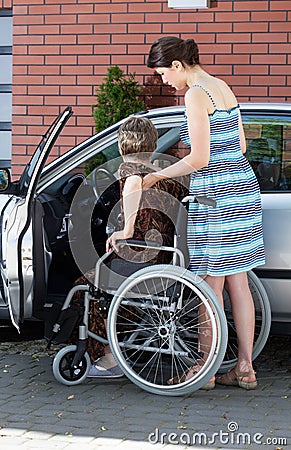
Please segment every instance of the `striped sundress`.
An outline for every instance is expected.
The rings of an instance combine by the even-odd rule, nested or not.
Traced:
[[[247,160],[241,152],[239,134],[239,105],[228,110],[219,110],[209,92],[202,85],[193,85],[204,90],[213,103],[214,112],[209,115],[210,127],[210,160],[208,166],[192,173],[190,179],[190,195],[205,195],[216,200],[217,204],[215,208],[194,203],[189,204],[187,237],[190,261],[189,269],[199,275],[223,276],[248,271],[265,263],[262,227],[262,214],[260,192],[258,183],[253,171]],[[181,128],[180,138],[186,145],[190,146],[187,118]]]

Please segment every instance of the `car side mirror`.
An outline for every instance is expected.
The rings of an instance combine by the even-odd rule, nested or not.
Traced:
[[[4,168],[2,169],[0,169],[0,192],[7,190],[10,184],[11,179],[10,176],[10,172],[8,169]]]

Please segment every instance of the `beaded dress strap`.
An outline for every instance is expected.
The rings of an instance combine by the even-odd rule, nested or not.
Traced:
[[[209,97],[212,102],[213,105],[216,110],[217,108],[216,104],[215,102],[208,90],[206,88],[199,84],[195,84],[191,87],[198,87],[202,89]]]

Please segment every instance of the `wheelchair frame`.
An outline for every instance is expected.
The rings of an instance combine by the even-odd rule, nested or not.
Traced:
[[[109,344],[116,361],[130,380],[141,388],[152,393],[171,396],[189,394],[206,384],[222,365],[227,346],[228,331],[226,318],[219,301],[207,283],[186,269],[185,256],[178,246],[179,230],[175,229],[173,247],[161,246],[154,242],[135,241],[134,239],[119,241],[119,244],[170,252],[173,254],[172,265],[153,265],[136,271],[125,280],[117,290],[109,290],[105,292],[114,296],[109,309],[107,324],[107,340],[89,330],[88,318],[90,301],[100,301],[100,273],[105,260],[113,253],[112,249],[99,258],[95,266],[94,288],[89,285],[76,285],[70,290],[62,307],[58,320],[53,327],[52,342],[62,328],[62,323],[70,307],[72,298],[77,291],[84,291],[84,310],[82,320],[79,326],[79,335],[77,344],[64,347],[56,355],[53,362],[53,374],[58,381],[67,385],[74,385],[83,382],[87,377],[91,362],[86,350],[88,336],[104,344]],[[193,201],[215,206],[212,200],[204,197],[187,196],[182,203]],[[191,366],[195,366],[196,375],[189,379],[184,379],[183,374]],[[122,318],[122,313],[131,311],[133,308],[135,320],[130,321]],[[201,350],[201,341],[209,339],[210,335],[212,341]],[[177,378],[181,381],[176,384],[168,384],[170,378]],[[124,326],[130,329],[127,335],[121,330]],[[134,290],[140,290],[139,299]],[[146,296],[142,290],[146,288]],[[183,317],[187,317],[188,324]],[[163,295],[159,294],[164,289]]]

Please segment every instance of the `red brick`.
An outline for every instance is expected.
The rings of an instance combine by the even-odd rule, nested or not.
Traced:
[[[128,24],[128,33],[135,33],[139,32],[148,33],[156,33],[161,32],[162,27],[161,23],[158,23],[154,24]],[[114,25],[114,29],[116,26],[117,25]],[[115,32],[114,30],[111,31]],[[121,31],[116,31],[119,32]]]
[[[39,95],[32,95],[26,96],[28,95],[23,96],[19,95],[14,95],[14,100],[16,104],[23,105],[28,105],[43,104],[43,96]]]
[[[286,21],[288,22],[273,22],[269,24],[270,30],[269,29],[271,37],[273,33],[280,32],[290,32],[291,28],[290,22]]]
[[[44,55],[42,54],[49,55],[58,55],[60,52],[60,47],[56,45],[49,45],[43,46],[35,45],[29,47],[29,54],[32,55]]]
[[[12,0],[13,4],[13,8],[15,6],[23,5],[27,5],[27,0]],[[35,4],[37,5],[45,3],[44,2],[44,0],[31,0],[29,1],[30,5]]]
[[[28,85],[32,84],[37,85],[42,85],[43,83],[43,77],[41,76],[33,76],[29,75],[31,76],[13,76],[13,83],[17,83],[21,85],[21,84]]]
[[[80,25],[76,24],[72,25],[73,24],[69,24],[67,25],[61,25],[60,30],[58,33],[54,33],[57,34],[71,34],[75,35],[82,34],[89,34],[93,33],[93,25],[91,24],[87,25],[83,24]]]
[[[41,125],[42,123],[42,117],[40,116],[36,116],[30,115],[29,117],[27,114],[25,118],[25,122],[28,126],[28,124]],[[23,124],[23,120],[24,120],[23,116],[15,116],[14,119],[14,123],[17,124]]]
[[[115,45],[111,44],[110,47],[110,53],[113,54],[126,54],[126,50],[127,50],[125,45]],[[94,45],[94,49],[93,53],[96,54],[103,54],[108,55],[108,46],[106,45]],[[140,48],[140,51],[137,53],[141,53],[141,49],[140,44],[135,47]],[[131,51],[128,52],[131,53]]]
[[[38,74],[45,75],[59,75],[60,73],[60,66],[52,66],[46,65],[42,64],[44,65],[37,65],[33,66],[33,65],[28,66],[28,74],[31,75],[40,75]]]
[[[252,65],[235,65],[234,68],[234,74],[239,74],[237,75],[244,74],[251,74],[249,75],[256,74],[267,75],[269,70],[269,67],[266,65],[256,65],[250,64]]]
[[[252,37],[252,41],[253,43],[266,42],[281,42],[279,43],[287,42],[287,33],[263,33],[265,34],[259,33],[253,33]]]
[[[67,14],[79,14],[79,15],[92,13],[94,9],[94,6],[95,5],[87,3],[89,4],[74,4],[62,5],[62,13]]]
[[[196,22],[198,23],[205,22],[209,23],[214,22],[214,13],[212,12],[208,12],[208,11],[204,13],[202,12],[183,12],[183,9],[181,13],[180,11],[180,22],[185,23],[191,23]]]
[[[60,0],[46,0],[46,4],[59,4],[60,2]],[[74,0],[61,0],[61,4],[70,3],[68,4],[76,3],[76,1]]]
[[[233,33],[234,37],[237,33],[247,32],[255,34],[255,33],[262,32],[267,32],[269,26],[268,22],[263,21],[265,22],[252,22],[244,23],[246,22],[238,23],[234,23],[233,26]]]
[[[69,15],[62,14],[58,15],[48,15],[44,16],[45,18],[45,23],[48,24],[58,24],[62,25],[67,24],[76,24],[76,15]]]
[[[13,9],[13,16],[20,15],[27,15],[28,13],[28,6],[14,6]],[[0,7],[1,9],[1,5]]]
[[[141,34],[115,34],[113,35],[112,36],[112,44],[123,43],[129,44],[132,43],[144,43],[144,36]]]
[[[39,35],[35,36],[32,36],[26,35],[24,40],[24,36],[18,35],[14,35],[13,38],[13,45],[17,45],[21,44],[23,45],[25,40],[25,44],[29,45],[38,44],[43,44],[44,42],[44,37]]]
[[[45,121],[47,120],[46,117],[49,116],[53,116],[55,117],[59,112],[59,107],[57,106],[42,106],[38,105],[38,106],[33,105],[28,107],[28,115],[39,115],[44,117],[44,123],[48,124],[51,123],[51,119],[48,120],[50,121]]]
[[[246,54],[242,55],[241,54],[237,55],[231,54],[233,55],[215,55],[215,63],[220,64],[229,64],[233,65],[238,64],[249,64],[250,62],[250,55]]]
[[[28,68],[27,66],[19,65],[21,66],[16,65],[13,65],[13,76],[20,75],[24,75],[22,74],[26,75],[28,72]]]
[[[277,55],[277,54],[270,55],[270,54],[263,55],[257,54],[259,55],[251,55],[251,64],[286,64],[286,55],[282,54]]]
[[[274,86],[272,87],[270,87],[270,95],[272,96],[285,97],[287,98],[288,96],[290,100],[291,99],[291,95],[290,90],[286,89],[286,86],[280,86],[282,87]],[[288,94],[289,92],[289,96]]]
[[[110,23],[110,19],[111,19],[109,14],[94,14],[96,15],[90,14],[91,15],[85,14],[79,14],[78,17],[78,23],[83,24],[81,23],[90,24],[94,24],[98,23],[99,24]]]
[[[47,75],[49,76],[45,76],[44,83],[46,85],[50,85],[48,84],[60,86],[67,84],[65,85],[71,85],[71,86],[76,84],[76,77],[72,75],[73,76],[65,75],[59,76]]]
[[[286,11],[280,11],[278,12],[252,12],[251,15],[251,21],[261,21],[265,22],[278,21],[286,21]]]
[[[28,86],[28,94],[31,95],[54,95],[58,96],[60,92],[60,89],[58,85],[53,86],[49,86],[45,84],[46,85],[36,86]]]
[[[110,37],[109,35],[93,34],[94,35],[90,34],[86,35],[79,35],[78,38],[78,43],[81,44],[91,43],[94,44],[109,44],[110,42]]]
[[[45,60],[46,64],[58,65],[71,64],[69,65],[76,64],[77,60],[77,57],[74,55],[49,55],[45,57]]]
[[[91,82],[89,87],[89,85],[87,86],[78,85],[62,86],[61,84],[60,91],[61,95],[72,95],[81,96],[86,95],[84,96],[92,95],[92,84]]]
[[[234,4],[234,10],[237,11],[246,11],[259,10],[268,11],[269,7],[268,3],[270,3],[267,0],[263,1],[264,0],[261,0],[257,1],[235,1]]]
[[[65,55],[92,55],[93,46],[91,45],[61,45],[61,49],[60,54]]]
[[[28,52],[28,46],[26,45],[15,45],[13,48],[13,52],[15,56],[21,54],[19,55],[24,55],[26,56]]]
[[[234,4],[233,0],[228,1],[224,0],[225,1],[221,1],[213,2],[212,6],[211,4],[211,10],[213,7],[213,9],[221,11],[233,11]],[[205,12],[207,11],[209,10],[205,10]],[[203,10],[200,11],[203,12]]]
[[[267,54],[268,52],[268,44],[257,44],[255,45],[251,43],[249,44],[234,44],[233,46],[233,50],[235,54],[240,54],[238,53],[247,54],[251,54],[260,53]]]
[[[146,6],[146,12],[144,3],[138,3],[128,4],[128,11],[129,13],[134,12],[158,13],[162,11],[162,5],[161,3],[157,3],[149,2]]]
[[[29,14],[36,15],[38,14],[41,15],[60,14],[61,12],[61,6],[60,4],[56,5],[33,5],[29,6]]]
[[[236,95],[239,96],[243,96],[247,97],[258,96],[267,97],[267,86],[259,86],[261,87],[255,86],[237,86],[235,90]]]
[[[127,25],[125,24],[95,24],[97,25],[93,25],[93,33],[99,34],[116,33],[126,33],[127,31]],[[140,23],[139,26],[140,27],[141,27]]]
[[[142,64],[144,61],[144,56],[142,55],[112,55],[112,64],[118,64],[116,65],[123,64]]]
[[[13,26],[13,35],[21,35],[22,37],[28,33],[28,27],[26,26],[15,26],[17,25]]]
[[[59,26],[55,25],[44,25],[40,26],[36,25],[32,26],[32,25],[28,27],[28,33],[31,34],[38,34],[42,35],[53,34],[59,34],[60,31]]]
[[[271,75],[282,74],[291,74],[291,65],[287,64],[285,65],[271,66],[270,69],[270,73]]]
[[[233,23],[234,22],[248,22],[250,19],[250,12],[216,12],[215,15],[215,21],[218,22],[225,22],[225,23],[229,22]]]
[[[259,76],[252,76],[251,79],[251,84],[254,85],[266,85],[266,80],[268,86],[271,85],[285,85],[286,83],[286,77],[282,76],[270,76],[266,78],[267,77]]]
[[[125,14],[114,14],[111,19],[112,23],[144,23],[144,14],[136,14],[132,13],[132,14],[127,13]],[[156,18],[155,22],[161,22],[159,21],[164,19],[162,18],[162,16],[160,20],[160,13],[158,16],[156,14],[155,17]]]
[[[61,45],[68,44],[76,44],[77,40],[77,36],[75,35],[62,35],[60,40],[60,36],[58,35],[48,35],[44,37],[45,39],[45,44],[49,44],[47,45],[54,44],[63,44]]]
[[[45,99],[44,104],[47,105],[74,105],[76,101],[76,96],[61,96],[63,97],[55,96],[45,96]]]
[[[75,65],[73,66],[68,65],[64,66],[60,66],[61,74],[66,75],[77,74],[75,75],[84,74],[90,75],[93,74],[93,66],[91,65]]]
[[[145,22],[148,23],[169,23],[177,23],[178,21],[178,13],[158,13],[160,14],[152,13],[146,13],[145,16]],[[130,17],[129,13],[126,17]]]
[[[198,33],[208,32],[208,33],[212,32],[213,33],[231,33],[232,31],[232,24],[230,23],[223,23],[225,24],[217,23],[199,23],[198,26]],[[200,35],[196,36],[199,37],[199,36]]]
[[[217,54],[230,54],[232,51],[232,46],[229,44],[200,44],[199,47],[200,54],[207,54],[207,53],[216,55]]]
[[[78,55],[78,64],[82,64],[86,65],[90,64],[95,65],[106,65],[110,64],[110,56],[102,55],[101,57],[100,55],[84,56],[80,55],[79,57]]]
[[[269,45],[269,49],[270,53],[274,53],[279,54],[277,53],[291,54],[291,43],[286,43],[288,44],[282,43],[280,44],[271,44]]]
[[[290,10],[290,1],[288,0],[271,0],[270,3],[270,9],[273,10],[283,10],[287,11]]]
[[[77,86],[80,85],[85,85],[94,86],[95,81],[95,77],[94,76],[86,75],[78,75],[77,80]]]
[[[13,95],[21,95],[19,94],[23,95],[27,94],[28,89],[27,89],[28,87],[24,85],[17,85],[13,87]]]
[[[216,42],[221,43],[228,43],[241,42],[239,43],[251,42],[251,34],[249,33],[236,33],[238,34],[230,33],[226,33],[222,34],[222,33],[216,35]]]
[[[114,3],[104,4],[98,4],[94,5],[94,12],[95,14],[106,13],[118,13],[127,12],[127,5],[125,1],[123,4],[117,4],[114,0]]]

